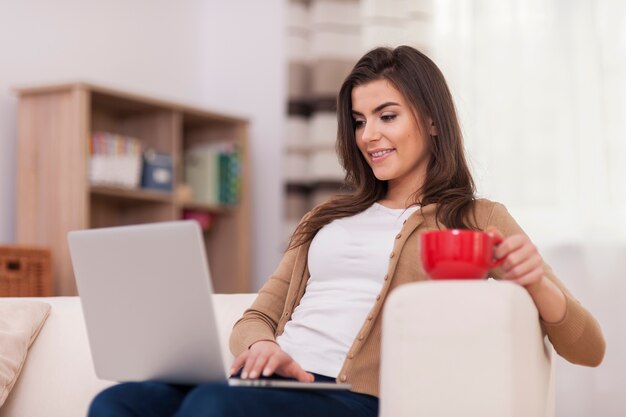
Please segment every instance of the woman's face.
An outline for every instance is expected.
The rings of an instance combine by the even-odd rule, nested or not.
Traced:
[[[378,180],[389,181],[389,188],[402,185],[415,190],[421,186],[425,177],[429,156],[429,136],[435,134],[431,120],[427,120],[420,124],[413,109],[399,91],[388,80],[380,79],[352,88],[352,113],[354,121],[357,145]]]

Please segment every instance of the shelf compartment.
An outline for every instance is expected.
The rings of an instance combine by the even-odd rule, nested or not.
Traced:
[[[119,195],[107,194],[92,194],[90,205],[90,228],[97,228],[159,222],[175,219],[176,209],[172,201],[166,201],[146,200],[123,197]]]

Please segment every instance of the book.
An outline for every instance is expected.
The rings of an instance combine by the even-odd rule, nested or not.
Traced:
[[[107,132],[92,132],[89,144],[90,157],[89,162],[89,179],[91,184],[98,185],[114,186],[126,188],[137,188],[140,183],[142,163],[142,158],[141,143],[139,139]]]
[[[240,151],[236,145],[230,142],[218,142],[198,146],[188,149],[185,154],[185,166],[184,181],[191,187],[193,199],[198,202],[219,205],[233,205],[238,203],[240,191],[241,173]]]

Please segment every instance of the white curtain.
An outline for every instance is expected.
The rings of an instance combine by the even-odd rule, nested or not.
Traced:
[[[442,69],[453,91],[465,134],[466,146],[481,195],[504,203],[539,247],[547,260],[575,294],[599,319],[607,337],[608,349],[604,364],[598,369],[591,370],[559,362],[557,369],[557,415],[570,417],[600,415],[607,417],[624,415],[626,408],[626,333],[621,322],[626,315],[626,2],[622,0],[433,0],[432,4],[433,34],[430,54]]]
[[[536,238],[545,243],[588,240],[626,239],[626,121],[623,115],[626,103],[626,2],[619,0],[438,0],[433,2],[433,56],[449,80],[460,112],[471,162],[482,195],[504,201],[531,230]]]

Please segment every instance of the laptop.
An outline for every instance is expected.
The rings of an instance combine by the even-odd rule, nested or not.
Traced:
[[[215,314],[212,301],[212,284],[201,230],[195,220],[168,222],[75,231],[68,233],[70,253],[82,306],[95,371],[98,378],[115,381],[135,381],[154,380],[179,384],[198,384],[206,382],[222,381],[234,386],[245,386],[308,389],[350,389],[350,385],[331,382],[302,383],[294,380],[265,378],[256,380],[229,378],[227,374],[227,352],[221,351]]]

